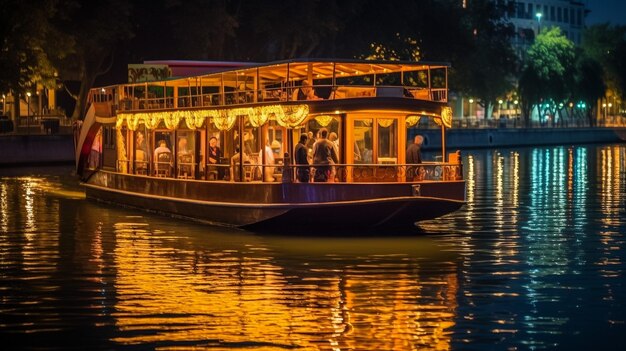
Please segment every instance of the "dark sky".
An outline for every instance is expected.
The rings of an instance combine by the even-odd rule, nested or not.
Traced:
[[[586,19],[586,23],[589,25],[600,23],[608,22],[615,25],[626,25],[626,0],[584,0],[591,12]]]

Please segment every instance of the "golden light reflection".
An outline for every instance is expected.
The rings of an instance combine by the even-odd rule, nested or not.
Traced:
[[[466,165],[464,165],[467,171],[466,182],[466,199],[467,203],[466,208],[466,220],[469,221],[474,218],[474,208],[476,181],[476,172],[475,159],[473,155],[468,155]]]
[[[615,147],[601,149],[601,169],[600,180],[601,206],[604,217],[604,224],[611,226],[616,226],[619,219],[619,212],[621,208],[619,204],[619,194],[623,194],[623,186],[619,176],[622,172],[622,165],[620,162],[620,148]]]
[[[358,349],[446,350],[450,348],[451,335],[448,329],[454,325],[458,286],[456,269],[451,268],[448,273],[421,274],[417,264],[408,257],[403,261],[395,255],[351,258],[350,263],[326,265],[313,262],[297,268],[302,262],[281,257],[262,246],[250,244],[212,250],[210,246],[204,250],[179,241],[179,236],[152,230],[146,224],[118,223],[115,228],[116,242],[115,254],[117,303],[114,316],[121,334],[113,340],[126,345],[197,340],[210,347],[233,345],[258,345],[259,349],[294,347],[305,350],[333,349],[337,350]],[[342,260],[338,255],[324,260]]]
[[[494,156],[495,180],[495,219],[496,227],[500,233],[503,227],[504,216],[504,157],[497,151]]]
[[[4,233],[8,233],[9,227],[8,196],[8,187],[6,183],[2,182],[0,185],[0,230]]]
[[[615,146],[613,147],[607,147],[600,150],[600,156],[599,175],[600,179],[599,190],[600,196],[602,217],[601,221],[602,227],[599,231],[603,254],[593,263],[602,267],[600,270],[601,276],[605,278],[620,278],[624,275],[620,267],[624,266],[618,249],[622,246],[623,235],[617,228],[623,226],[624,216],[623,196],[626,190],[624,186],[625,162],[624,148]],[[615,291],[612,289],[607,289],[605,299],[610,300],[615,298]]]
[[[24,212],[26,215],[25,231],[27,239],[32,240],[34,236],[31,234],[37,230],[35,219],[35,209],[34,205],[35,199],[34,200],[35,193],[34,189],[35,185],[35,180],[30,178],[25,178],[22,184],[22,195],[24,199]]]

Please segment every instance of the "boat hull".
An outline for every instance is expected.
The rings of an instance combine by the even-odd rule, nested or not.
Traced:
[[[216,224],[255,229],[279,228],[283,229],[344,228],[414,228],[415,222],[435,218],[457,210],[464,204],[465,190],[465,181],[410,183],[316,183],[312,184],[294,183],[248,183],[210,182],[148,177],[98,171],[85,183],[87,198],[170,215],[184,217]]]

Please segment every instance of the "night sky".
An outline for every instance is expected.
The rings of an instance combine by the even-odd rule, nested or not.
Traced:
[[[588,16],[586,21],[587,25],[608,22],[615,25],[626,25],[626,0],[587,0],[586,2],[591,12]]]

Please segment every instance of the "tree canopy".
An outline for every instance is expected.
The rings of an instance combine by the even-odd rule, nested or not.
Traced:
[[[625,67],[626,57],[626,26],[612,26],[608,24],[599,24],[587,28],[583,33],[582,48],[585,55],[596,61],[601,65],[603,73],[602,75],[609,89],[620,92],[623,97],[626,98],[626,71]]]
[[[15,94],[22,94],[38,83],[49,87],[54,85],[55,70],[45,49],[46,43],[54,38],[54,31],[49,25],[49,20],[54,14],[54,1],[6,0],[0,8],[0,89],[3,93],[11,91]],[[60,47],[56,46],[55,50],[57,53]]]
[[[574,80],[575,64],[575,53],[574,44],[563,35],[558,27],[545,30],[539,34],[534,42],[528,50],[519,81],[519,87],[522,104],[523,115],[528,118],[533,108],[537,108],[540,117],[548,113],[555,115],[571,96],[571,89],[575,84]]]

